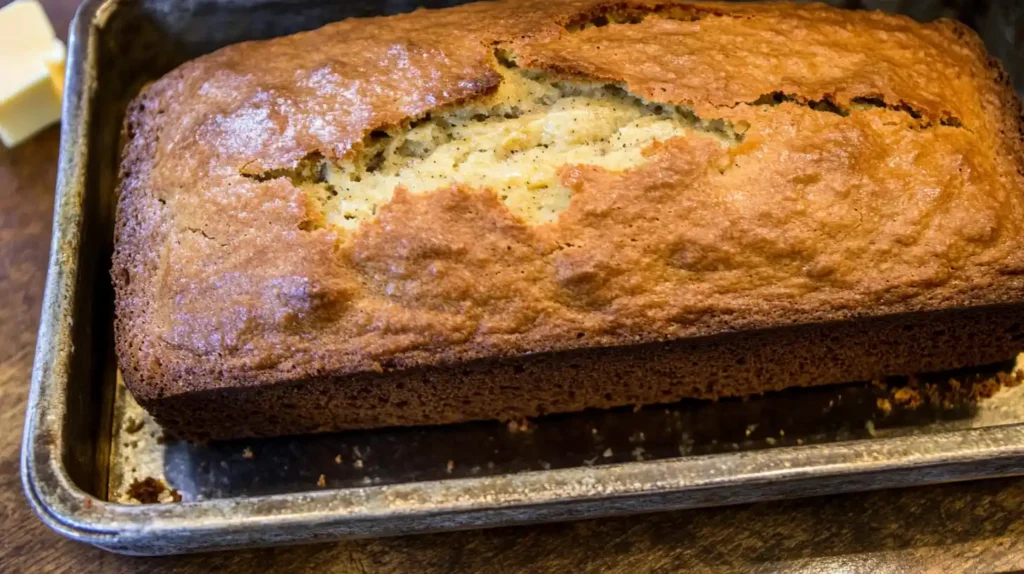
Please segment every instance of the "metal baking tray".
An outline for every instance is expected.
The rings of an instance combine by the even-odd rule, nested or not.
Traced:
[[[167,441],[119,382],[112,347],[112,290],[108,279],[121,120],[127,103],[140,86],[186,60],[234,42],[283,35],[347,17],[408,11],[415,2],[386,0],[358,3],[311,0],[86,0],[72,26],[52,251],[24,439],[22,469],[25,492],[41,519],[63,535],[120,553],[159,554],[560,520],[904,486],[1024,473],[1024,386],[1006,389],[985,400],[985,375],[1014,366],[1001,365],[910,380],[848,384],[784,392],[747,400],[689,401],[667,406],[558,415],[531,421],[526,426],[485,423],[192,445]],[[980,31],[1020,84],[1024,52],[1015,32],[1024,24],[1017,1],[985,4],[946,2],[878,2],[876,7],[913,10],[914,17],[959,16]],[[158,477],[182,496],[179,503],[133,505],[126,494],[134,481]],[[433,7],[457,2],[422,2]]]

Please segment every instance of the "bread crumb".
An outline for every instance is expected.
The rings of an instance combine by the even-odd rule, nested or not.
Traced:
[[[125,418],[124,428],[125,432],[129,434],[133,434],[137,432],[142,429],[144,425],[144,421],[133,416],[129,416]]]
[[[1008,387],[1016,387],[1021,385],[1024,381],[1024,370],[1018,370],[1011,374],[1012,375],[1007,375],[1004,385]]]
[[[803,445],[804,443],[804,441],[803,440],[798,438],[797,440],[796,438],[796,444],[799,445]]]
[[[362,459],[358,459],[353,462],[353,467],[357,469],[362,469],[364,466]]]
[[[159,493],[158,498],[158,503],[165,504],[173,502],[181,502],[181,496],[177,492],[177,491],[165,489]]]
[[[878,398],[876,401],[877,408],[882,412],[884,416],[888,416],[892,411],[892,405],[890,401],[886,398]]]
[[[340,454],[338,454],[334,459],[335,464],[342,464],[343,460],[342,455]]]
[[[326,478],[324,474],[320,474],[316,484],[318,487],[322,488],[326,486]]]
[[[126,494],[129,501],[133,501],[144,504],[179,502],[183,499],[176,490],[169,488],[162,480],[151,477],[147,477],[142,480],[134,479],[129,488]]]
[[[528,432],[529,428],[529,424],[527,419],[523,418],[521,419],[508,421],[507,427],[509,432],[513,433],[522,432]]]
[[[777,442],[775,438],[771,437],[766,437],[765,440],[767,444],[771,445],[775,445]]]
[[[779,430],[779,435],[780,437],[784,437],[785,435],[785,431],[782,429]]]
[[[1003,385],[1003,381],[1007,378],[1005,374],[999,373],[1004,376],[993,379],[989,379],[980,383],[974,384],[970,398],[975,401],[990,398],[999,392]]]
[[[245,447],[242,452],[242,454],[243,458],[248,459],[252,459],[254,458],[254,454],[250,447]]]
[[[633,449],[632,454],[633,458],[638,461],[643,461],[646,457],[646,450],[642,447],[637,447]]]
[[[870,437],[876,437],[876,431],[875,426],[873,421],[869,419],[865,422],[865,427]]]
[[[897,403],[912,409],[916,408],[922,404],[921,396],[918,391],[907,387],[903,387],[896,390],[893,395],[893,400]]]
[[[544,470],[549,470],[551,467],[550,463],[541,460],[540,465]]]
[[[745,430],[745,436],[749,437],[758,427],[759,425],[756,423],[747,426]]]
[[[605,458],[610,458],[613,456],[613,452],[612,448],[606,448],[602,455]]]
[[[635,404],[633,408],[633,413],[638,413],[642,410],[643,406],[639,404]]]

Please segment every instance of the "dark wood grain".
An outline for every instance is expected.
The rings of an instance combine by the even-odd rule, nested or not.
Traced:
[[[1005,479],[965,484],[574,523],[204,555],[148,559],[117,556],[61,538],[40,523],[25,503],[18,474],[20,437],[48,251],[58,137],[55,127],[15,150],[0,150],[0,479],[0,572],[260,572],[269,571],[364,572],[487,572],[552,571],[565,572],[744,571],[986,572],[1024,570],[1024,479]],[[76,3],[64,0],[43,0],[60,31],[66,29]]]

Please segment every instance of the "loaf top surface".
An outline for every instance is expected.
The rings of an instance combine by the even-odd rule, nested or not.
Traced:
[[[284,38],[234,45],[184,64],[143,90],[128,111],[113,266],[118,357],[132,392],[150,397],[221,386],[260,384],[591,346],[621,345],[791,324],[1019,300],[1024,292],[1020,233],[1022,181],[1020,102],[973,32],[948,20],[923,25],[901,16],[839,10],[820,5],[518,0],[480,3],[382,18],[348,20]]]

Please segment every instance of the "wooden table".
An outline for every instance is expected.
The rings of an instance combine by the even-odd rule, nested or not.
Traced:
[[[0,572],[192,572],[221,571],[247,573],[274,570],[332,572],[406,571],[422,572],[481,571],[637,572],[642,571],[838,571],[905,572],[1007,571],[1024,569],[1024,479],[1008,479],[915,489],[532,527],[523,527],[196,556],[148,559],[117,556],[64,539],[44,527],[25,504],[18,472],[20,439],[49,245],[58,138],[56,127],[14,150],[0,149],[0,480]],[[66,32],[76,0],[43,0],[57,29]]]

